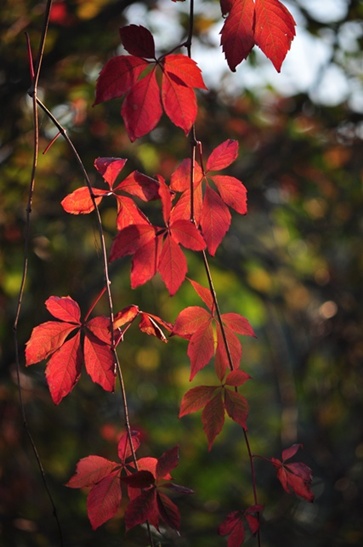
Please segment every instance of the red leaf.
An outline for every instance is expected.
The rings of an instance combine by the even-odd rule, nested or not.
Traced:
[[[243,371],[239,369],[229,372],[229,373],[226,378],[225,383],[227,385],[234,386],[238,387],[243,385],[245,382],[251,378],[250,375]]]
[[[130,501],[125,512],[125,518],[126,530],[128,530],[147,521],[157,527],[159,519],[158,516],[158,509],[155,489],[150,489],[144,491],[139,495]]]
[[[118,455],[121,462],[125,463],[125,461],[133,455],[130,444],[130,440],[128,434],[124,433],[119,440],[118,445]],[[131,441],[135,453],[140,445],[140,435],[139,431],[132,430],[131,433]]]
[[[49,321],[38,326],[33,329],[29,340],[26,345],[25,355],[26,357],[26,366],[28,366],[39,362],[43,360],[60,348],[68,336],[76,327],[78,326],[72,323],[68,323],[53,321]]]
[[[91,197],[88,187],[81,187],[66,196],[61,202],[62,207],[67,213],[74,214],[88,214],[95,209],[94,202]],[[102,198],[110,193],[108,190],[92,189],[93,193],[95,197],[95,202],[98,206],[102,200]]]
[[[145,216],[136,205],[132,199],[128,197],[124,196],[116,196],[118,209],[117,214],[117,218],[116,225],[118,230],[121,230],[129,226],[137,224],[138,226],[143,224],[148,225],[149,223]]]
[[[82,354],[80,344],[80,332],[77,332],[76,335],[62,345],[50,358],[46,368],[46,376],[51,396],[54,403],[59,404],[64,397],[70,393],[80,377],[82,362]]]
[[[84,339],[84,351],[85,367],[93,382],[97,383],[105,390],[110,392],[114,391],[115,383],[115,366],[114,357],[112,352],[110,346],[106,344],[90,333],[87,333]]]
[[[189,249],[197,251],[205,249],[206,244],[201,234],[195,226],[190,220],[185,220],[181,219],[173,222],[170,227],[171,229],[172,238],[178,243]]]
[[[278,0],[255,0],[255,12],[256,16],[254,34],[255,42],[263,52],[272,62],[277,71],[280,72],[281,66],[291,46],[291,43],[295,35],[295,22],[291,14],[283,4]]]
[[[144,174],[137,171],[133,171],[113,190],[117,191],[121,191],[126,192],[141,199],[141,200],[146,201],[152,200],[158,198],[159,194],[158,193],[159,185],[158,181]]]
[[[153,474],[149,471],[145,470],[139,470],[134,473],[129,475],[122,478],[122,481],[126,483],[130,488],[139,490],[153,486],[155,482],[155,478]]]
[[[231,419],[240,425],[245,430],[247,430],[247,425],[246,423],[248,415],[248,404],[246,398],[241,395],[241,394],[231,390],[225,388],[225,407],[227,412]]]
[[[139,325],[140,330],[145,333],[149,335],[157,337],[160,340],[165,343],[169,342],[168,341],[163,332],[157,323],[154,318],[156,316],[152,316],[141,311],[141,319]],[[168,326],[171,330],[172,326],[171,325]],[[166,323],[162,322],[165,327]],[[163,321],[158,318],[160,321]]]
[[[256,336],[248,320],[242,316],[236,313],[230,312],[232,313],[224,313],[222,316],[223,324],[232,330],[239,334],[243,335],[252,336]]]
[[[207,288],[202,286],[198,283],[197,282],[192,280],[193,279],[189,279],[189,281],[192,285],[195,291],[212,312],[214,308],[214,302],[213,297],[211,293],[211,290]]]
[[[187,135],[195,121],[197,113],[197,104],[194,90],[178,83],[166,73],[164,71],[162,83],[162,101],[165,112],[174,125],[179,126]]]
[[[164,61],[164,71],[173,76],[177,76],[176,82],[180,81],[186,86],[193,88],[207,89],[203,80],[201,72],[194,60],[182,54],[170,54],[165,56]]]
[[[227,207],[218,194],[207,185],[203,203],[203,210],[201,220],[202,233],[207,243],[209,253],[213,256],[229,228],[231,221],[231,216]]]
[[[131,286],[133,289],[149,281],[156,273],[159,262],[159,258],[161,253],[158,238],[155,238],[138,249],[133,258],[131,272]]]
[[[222,8],[222,10],[228,8],[229,13],[226,19],[221,32],[221,44],[228,64],[231,70],[235,71],[237,65],[247,58],[255,43],[254,36],[254,31],[253,27],[254,23],[255,5],[254,0],[234,0],[234,3],[230,2],[228,6]]]
[[[162,478],[169,477],[170,472],[178,465],[179,461],[179,450],[178,446],[176,446],[164,452],[158,459],[156,470],[157,479]]]
[[[161,492],[158,492],[157,497],[157,504],[159,513],[162,520],[169,526],[173,529],[180,531],[180,513],[178,508],[166,495]]]
[[[184,255],[178,245],[173,239],[172,237],[167,237],[164,243],[161,251],[157,268],[160,273],[163,280],[170,295],[173,296],[177,291],[184,280],[187,272],[187,263]]]
[[[214,340],[214,332],[211,318],[210,321],[204,326],[198,329],[191,337],[188,347],[187,353],[191,363],[190,382],[197,373],[199,371],[207,365],[213,356],[215,351]]]
[[[206,328],[210,321],[211,317],[209,312],[203,308],[198,306],[191,306],[193,307],[188,307],[181,311],[176,320],[173,330],[173,334],[189,339],[199,328]]]
[[[72,322],[78,325],[80,324],[81,312],[78,304],[72,298],[68,296],[64,297],[51,296],[46,300],[45,305],[48,311],[56,318],[62,321]]]
[[[179,414],[179,418],[191,413],[195,412],[203,408],[214,396],[215,392],[218,387],[214,386],[198,386],[191,389],[185,393],[182,400]]]
[[[95,336],[102,342],[106,344],[110,347],[111,345],[110,318],[103,316],[97,316],[87,322],[86,326],[92,333]]]
[[[245,531],[244,524],[242,518],[243,512],[239,511],[234,511],[228,515],[226,519],[221,524],[218,529],[218,533],[222,536],[229,535],[227,546],[230,547],[239,547],[244,544],[245,535]]]
[[[99,456],[91,455],[79,460],[76,467],[76,472],[66,484],[67,487],[76,488],[82,488],[94,485],[121,466],[116,463]]]
[[[146,61],[138,57],[130,56],[118,56],[111,59],[106,63],[101,72],[97,81],[96,90],[96,96],[94,105],[116,98],[120,97],[129,91],[130,88],[136,83],[138,78],[143,71],[150,64]]]
[[[230,366],[230,362],[227,353],[223,336],[218,322],[217,324],[217,339],[216,360],[215,365],[218,378],[222,381],[226,371]],[[242,356],[242,347],[240,341],[230,328],[225,327],[224,330],[232,363],[233,369],[237,369],[239,367]]]
[[[244,215],[247,213],[247,191],[245,186],[237,179],[235,177],[214,175],[215,176],[211,177],[216,186],[222,199],[228,206],[233,208],[237,213]]]
[[[206,165],[206,171],[218,171],[223,169],[227,167],[237,159],[238,155],[238,150],[239,146],[237,140],[228,139],[219,145],[213,150],[208,159]]]
[[[314,500],[314,495],[311,489],[312,475],[311,469],[303,463],[299,462],[286,464],[286,461],[296,454],[297,450],[303,445],[295,444],[283,451],[283,461],[273,458],[269,459],[277,470],[277,476],[285,491],[289,493],[293,492],[299,496],[311,502]]]
[[[119,31],[122,43],[124,47],[130,54],[138,57],[155,58],[155,46],[153,37],[149,30],[142,26],[138,26],[134,24],[122,27]]]
[[[109,186],[111,190],[116,180],[127,161],[127,159],[108,157],[99,157],[94,161],[94,165],[97,170],[103,177],[105,181]]]
[[[132,142],[136,139],[143,136],[153,130],[159,121],[162,114],[162,109],[160,97],[160,91],[157,82],[154,68],[148,74],[134,84],[128,92],[123,103],[121,111],[129,137]]]
[[[94,530],[105,522],[111,519],[117,512],[120,506],[122,497],[119,471],[117,470],[102,479],[98,483],[94,485],[89,494],[87,500],[87,510],[89,519]]]
[[[205,431],[208,441],[208,449],[210,450],[216,437],[222,429],[224,424],[224,407],[221,395],[222,395],[222,388],[217,388],[214,396],[206,405],[203,411],[202,416],[203,430]]]
[[[125,228],[118,233],[112,244],[110,252],[110,262],[125,256],[134,254],[138,249],[155,239],[155,228],[150,224],[146,225],[133,225]]]

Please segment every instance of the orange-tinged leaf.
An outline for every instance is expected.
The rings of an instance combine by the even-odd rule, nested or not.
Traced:
[[[204,287],[195,281],[191,279],[188,279],[195,291],[212,312],[214,308],[214,302],[213,297],[211,293],[211,290],[205,287]]]
[[[139,313],[139,308],[135,305],[131,305],[124,308],[119,312],[115,315],[114,322],[114,328],[120,328],[124,326],[126,324],[131,322],[137,317]]]
[[[252,327],[247,319],[239,314],[233,312],[230,312],[222,314],[222,318],[223,324],[235,332],[242,335],[255,336],[255,334]]]
[[[62,321],[72,322],[76,324],[80,324],[81,312],[78,303],[73,300],[70,296],[63,297],[51,296],[46,300],[45,305],[47,309],[53,316]]]
[[[141,200],[146,201],[157,199],[159,196],[158,191],[159,185],[158,181],[138,171],[133,171],[113,190],[117,191],[121,191],[126,192],[141,199]]]
[[[26,345],[25,355],[26,359],[26,366],[28,366],[40,362],[48,357],[62,346],[68,336],[78,326],[72,323],[49,321],[35,327],[32,331],[31,336]]]
[[[255,21],[254,38],[255,42],[263,52],[272,62],[276,70],[280,72],[282,64],[291,46],[291,43],[295,35],[295,22],[291,14],[285,6],[278,0],[255,0]]]
[[[110,194],[108,190],[96,189],[92,190],[95,197],[94,201],[92,199],[88,187],[81,187],[66,196],[61,202],[62,207],[67,213],[74,214],[88,214],[95,209],[94,204],[99,205],[103,197]]]
[[[159,121],[162,114],[162,107],[160,97],[160,91],[157,82],[154,68],[140,80],[135,83],[128,92],[123,103],[121,110],[121,114],[124,120],[129,137],[132,142],[138,138],[145,135],[154,129]]]
[[[50,358],[46,368],[46,377],[49,389],[52,399],[55,404],[59,404],[64,397],[70,393],[80,377],[83,358],[80,343],[80,332],[77,332],[76,335],[62,345]]]
[[[117,200],[117,215],[116,224],[117,230],[121,231],[123,229],[135,224],[139,225],[143,224],[148,225],[149,223],[145,216],[140,209],[139,209],[131,198],[124,196],[116,196]]]

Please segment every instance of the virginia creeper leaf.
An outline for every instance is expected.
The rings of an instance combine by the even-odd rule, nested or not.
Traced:
[[[122,43],[124,47],[130,54],[138,57],[155,58],[155,46],[152,34],[145,27],[133,24],[123,27],[119,30]]]
[[[305,464],[300,462],[292,463],[286,463],[287,460],[294,456],[297,451],[302,445],[296,444],[283,451],[282,461],[275,458],[269,459],[277,471],[277,477],[286,492],[290,493],[293,492],[299,496],[311,502],[314,500],[314,495],[311,489],[312,475],[311,469]]]

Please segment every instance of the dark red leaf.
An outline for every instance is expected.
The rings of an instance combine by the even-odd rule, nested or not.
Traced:
[[[120,438],[118,444],[118,455],[121,462],[125,463],[125,461],[133,455],[133,453],[130,444],[130,440],[126,431]],[[140,445],[140,432],[135,430],[131,430],[131,441],[135,453]]]
[[[222,395],[222,388],[217,388],[214,396],[206,405],[202,413],[202,417],[203,429],[205,431],[208,441],[208,449],[211,450],[214,441],[217,435],[219,434],[223,427],[225,418],[224,417],[224,407],[221,395]]]
[[[132,23],[131,25],[125,26],[119,29],[121,40],[124,47],[130,54],[138,57],[155,58],[155,46],[153,37],[149,30],[142,26],[138,26]]]
[[[116,463],[99,456],[92,455],[81,459],[77,464],[75,473],[66,484],[67,487],[76,488],[82,488],[91,486],[97,483],[101,480],[120,467],[120,465]]]
[[[179,461],[179,450],[178,446],[176,446],[164,452],[158,459],[156,470],[156,474],[158,479],[167,477],[174,468],[178,465]]]
[[[119,471],[114,471],[102,479],[96,484],[92,488],[87,498],[87,513],[93,529],[95,529],[113,517],[119,509],[122,497]]]
[[[210,400],[214,397],[216,389],[220,389],[215,386],[198,386],[191,389],[185,393],[182,400],[179,414],[179,418],[202,409]]]
[[[227,412],[231,419],[237,423],[245,430],[247,430],[247,423],[246,423],[248,415],[248,404],[246,398],[232,390],[226,389],[225,392],[225,407]]]
[[[247,58],[255,43],[254,34],[254,23],[255,5],[254,0],[234,0],[233,3],[228,1],[228,5],[224,4],[221,11],[225,10],[229,12],[221,32],[221,44],[228,64],[231,70],[235,71],[237,65]]]
[[[110,157],[99,157],[94,161],[94,165],[97,170],[102,176],[105,181],[109,186],[111,190],[118,176],[128,160],[126,159]]]

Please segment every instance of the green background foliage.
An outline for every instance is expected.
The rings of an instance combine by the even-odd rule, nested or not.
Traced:
[[[361,509],[363,503],[362,366],[363,359],[362,146],[363,129],[361,113],[348,94],[330,105],[315,101],[312,89],[282,96],[270,86],[240,89],[231,96],[222,77],[221,87],[199,95],[200,105],[197,133],[206,155],[225,138],[238,139],[241,153],[229,172],[244,181],[249,193],[249,213],[245,218],[234,215],[230,231],[211,264],[222,312],[235,311],[249,318],[259,338],[244,341],[243,367],[253,378],[242,390],[250,402],[249,429],[253,452],[270,457],[297,441],[305,446],[299,458],[313,469],[316,500],[312,506],[283,492],[271,467],[259,460],[256,465],[259,502],[265,505],[261,542],[266,547],[283,545],[321,547],[362,545],[363,537]],[[22,422],[16,384],[15,352],[12,330],[22,269],[25,209],[32,162],[33,139],[31,103],[27,95],[29,76],[24,31],[29,32],[34,51],[38,45],[44,5],[30,0],[3,0],[0,16],[2,34],[0,80],[0,238],[0,419],[0,539],[4,547],[37,547],[57,545],[56,526]],[[164,544],[203,546],[226,544],[216,533],[216,527],[231,509],[253,502],[247,457],[242,435],[236,424],[228,423],[209,454],[199,414],[177,419],[181,397],[189,387],[215,380],[208,367],[190,384],[185,341],[173,338],[165,345],[132,329],[119,351],[126,382],[132,424],[144,433],[143,454],[157,456],[179,443],[181,460],[174,473],[175,481],[196,490],[194,495],[178,500],[182,513],[182,539],[165,535]],[[54,21],[50,27],[39,90],[40,97],[67,128],[95,185],[103,185],[92,164],[97,156],[128,157],[127,169],[168,176],[189,151],[185,136],[164,118],[157,130],[131,145],[125,132],[116,101],[93,107],[95,79],[106,60],[119,52],[118,27],[127,23],[127,8],[133,1],[76,0],[66,2],[67,16]],[[84,493],[64,488],[79,459],[91,453],[116,459],[116,438],[123,425],[121,395],[105,393],[83,376],[74,391],[56,408],[50,400],[41,364],[25,370],[21,353],[21,375],[25,411],[52,489],[67,546],[145,545],[145,534],[141,528],[124,535],[122,520],[116,518],[92,533],[86,514]],[[59,205],[64,196],[84,182],[68,146],[60,137],[45,155],[40,157],[31,220],[30,266],[18,332],[21,352],[34,326],[49,318],[43,303],[51,295],[72,295],[85,312],[103,285],[103,273],[95,218],[68,216]],[[331,22],[313,15],[307,1],[290,2],[306,31],[318,41],[334,35],[325,69],[334,66],[343,72],[350,90],[357,90],[363,31],[363,7],[357,2],[343,2],[342,16]],[[133,303],[172,322],[184,306],[201,304],[187,282],[172,299],[158,278],[133,292],[129,287],[129,259],[112,264],[112,288],[117,309]],[[164,38],[156,15],[167,7],[176,8],[175,35],[188,28],[184,6],[165,1],[137,3],[160,44]],[[196,17],[196,39],[210,56],[212,69],[214,50],[207,34],[215,23],[216,2],[204,2]],[[108,246],[114,234],[115,203],[105,200],[101,207]],[[42,114],[40,150],[44,150],[56,131]],[[189,275],[206,285],[200,260],[190,252]],[[258,55],[238,69],[243,78],[244,66],[258,74],[265,69]],[[356,29],[354,45],[346,48],[341,38],[347,29]],[[107,301],[100,301],[96,313],[107,313]]]

